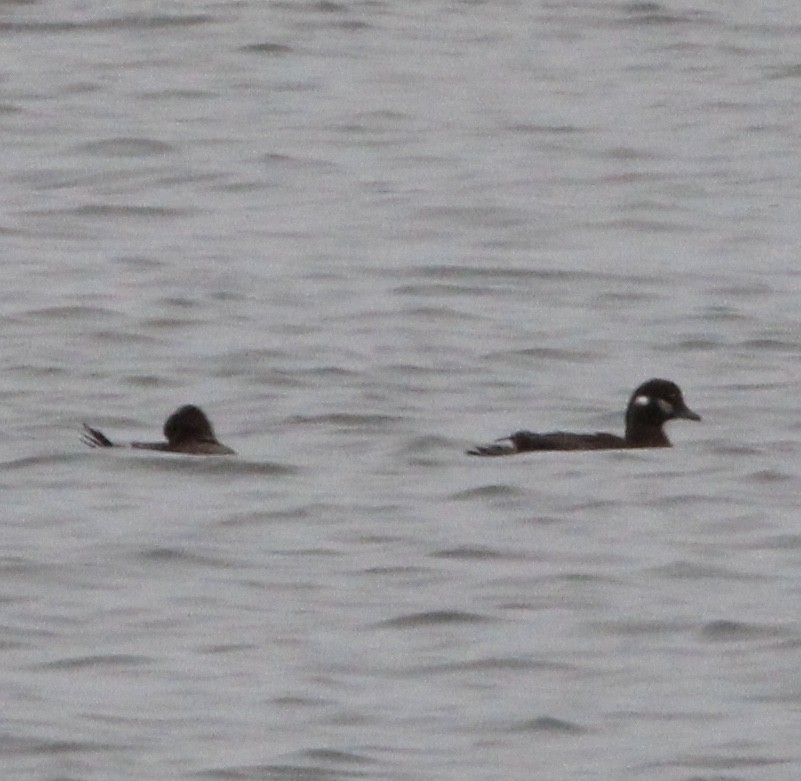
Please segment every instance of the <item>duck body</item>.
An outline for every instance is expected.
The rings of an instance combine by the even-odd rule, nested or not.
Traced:
[[[640,385],[631,395],[626,411],[625,433],[623,437],[604,432],[586,433],[574,433],[559,431],[547,433],[536,433],[528,431],[519,431],[488,445],[478,446],[467,451],[468,455],[495,456],[536,451],[580,451],[672,447],[664,431],[663,424],[674,419],[684,419],[700,421],[701,417],[688,408],[679,387],[670,380],[652,379]]]
[[[210,421],[203,411],[195,405],[184,405],[175,411],[166,421],[163,428],[166,441],[154,442],[130,442],[131,448],[177,453],[188,455],[234,455],[235,451],[219,442],[216,438]],[[97,448],[120,447],[99,430],[84,424],[83,442],[90,447]]]

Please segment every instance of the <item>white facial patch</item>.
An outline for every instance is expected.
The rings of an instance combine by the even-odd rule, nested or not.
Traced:
[[[634,405],[643,407],[647,406],[651,403],[651,399],[649,396],[641,395],[634,398],[633,403]]]

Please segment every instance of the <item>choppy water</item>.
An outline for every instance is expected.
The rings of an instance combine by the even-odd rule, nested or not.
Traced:
[[[291,2],[53,3],[0,3],[2,393],[0,604],[0,767],[4,778],[97,781],[128,779],[482,779],[725,781],[798,778],[801,695],[801,585],[799,357],[799,31],[796,5],[662,2]],[[704,423],[671,425],[674,450],[469,459],[463,449],[522,427],[619,430],[630,390],[652,375],[675,379]],[[81,448],[82,420],[122,439],[153,439],[167,414],[186,401],[202,405],[238,458],[207,460]]]

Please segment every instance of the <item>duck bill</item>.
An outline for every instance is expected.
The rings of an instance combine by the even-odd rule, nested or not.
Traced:
[[[685,406],[683,409],[679,409],[674,412],[674,417],[684,419],[696,421],[701,421],[702,417]]]

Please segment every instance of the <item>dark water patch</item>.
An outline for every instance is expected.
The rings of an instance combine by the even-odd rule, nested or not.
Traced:
[[[117,137],[86,143],[74,148],[78,152],[108,157],[143,157],[163,155],[174,151],[174,147],[169,144],[149,138],[127,137]]]
[[[514,282],[525,280],[548,282],[561,282],[574,283],[607,281],[619,285],[624,282],[638,285],[659,283],[665,287],[665,283],[656,278],[638,275],[623,275],[589,271],[578,271],[548,268],[510,268],[506,266],[470,266],[454,264],[433,264],[425,267],[416,267],[403,275],[439,279],[476,279],[484,281],[488,279],[508,280]]]
[[[373,26],[362,20],[349,19],[351,20],[342,20],[337,23],[336,26],[341,29],[355,32],[369,29]]]
[[[328,379],[341,378],[339,379],[357,378],[361,378],[363,372],[334,365],[320,365],[308,368],[295,370],[295,375],[305,377]],[[301,334],[305,332],[300,331]]]
[[[377,625],[390,628],[412,628],[428,626],[437,626],[484,623],[494,620],[476,613],[456,610],[437,610],[410,614],[401,616],[381,622]]]
[[[599,360],[601,354],[597,352],[580,351],[541,347],[534,347],[514,350],[489,353],[483,354],[481,358],[491,360],[509,358],[519,358],[577,364],[593,363]]]
[[[299,157],[277,153],[267,153],[255,158],[255,162],[264,165],[271,173],[283,170],[289,173],[305,169],[320,171],[336,172],[340,170],[338,165],[333,162],[313,157]],[[339,274],[334,274],[330,272],[312,272],[308,275],[311,279],[335,282],[342,281],[343,277]],[[302,234],[276,234],[291,237],[302,237]]]
[[[696,320],[718,322],[735,322],[750,321],[754,318],[744,314],[737,309],[729,305],[714,305],[704,307],[703,311],[693,315],[689,319]]]
[[[662,344],[656,348],[664,352],[681,353],[696,351],[700,352],[709,351],[716,351],[726,346],[723,340],[709,337],[693,336]]]
[[[198,213],[197,209],[135,205],[88,204],[70,209],[56,210],[56,212],[66,216],[70,214],[81,217],[129,217],[148,220],[161,217],[181,217],[193,215]]]
[[[739,572],[731,569],[687,561],[677,561],[645,570],[651,574],[660,577],[679,580],[699,580],[710,579],[715,580],[738,581],[765,580],[765,576],[756,575],[752,573]]]
[[[313,509],[310,505],[285,510],[271,511],[256,511],[238,514],[220,521],[219,526],[242,527],[267,525],[273,523],[293,522],[307,520],[313,516]]]
[[[0,574],[19,575],[40,571],[41,564],[19,556],[5,555],[7,556],[0,556]],[[3,602],[7,601],[4,597]]]
[[[594,583],[607,584],[622,584],[624,579],[607,575],[600,575],[595,573],[583,572],[561,572],[558,574],[550,576],[544,579],[558,582],[582,584],[590,584]]]
[[[801,550],[801,534],[786,534],[768,537],[749,544],[746,547],[757,550],[763,549],[774,550]]]
[[[610,621],[590,622],[593,630],[614,636],[653,636],[686,631],[691,625],[683,622],[634,620],[608,620]]]
[[[11,626],[3,623],[0,627],[0,632],[5,636],[10,636],[15,635],[25,640],[24,645],[29,646],[33,640],[38,647],[45,647],[42,645],[48,643],[59,635],[56,631],[41,629],[36,629],[28,627],[22,629],[16,626]],[[41,565],[39,568],[41,572],[48,574],[52,573],[52,567],[48,565]],[[16,600],[9,600],[13,602],[31,601],[27,598]]]
[[[626,719],[628,721],[640,722],[647,721],[660,722],[681,721],[703,723],[714,721],[721,722],[727,717],[722,713],[705,711],[691,711],[661,710],[657,711],[645,710],[622,710],[615,712],[615,716]]]
[[[337,412],[308,416],[298,415],[288,418],[289,423],[305,425],[317,425],[322,424],[336,426],[340,428],[364,430],[382,429],[404,420],[400,417],[381,414],[368,414]]]
[[[60,740],[50,740],[18,737],[8,734],[0,734],[0,756],[29,755],[42,756],[60,754],[115,751],[124,748],[130,748],[130,746],[122,746],[94,741]]]
[[[710,23],[714,18],[705,11],[689,9],[681,12],[677,12],[662,3],[645,0],[636,0],[622,4],[620,8],[625,17],[621,22],[625,25],[681,25],[702,23]]]
[[[471,501],[477,499],[491,499],[504,498],[508,499],[526,495],[525,491],[514,485],[502,484],[490,484],[468,489],[453,493],[447,498],[452,501]]]
[[[140,333],[135,333],[127,331],[113,331],[104,329],[93,332],[93,337],[100,341],[112,344],[157,344],[160,340],[153,336]],[[157,377],[149,376],[147,379],[151,382],[156,381],[161,381]]]
[[[774,80],[797,79],[801,78],[801,63],[792,63],[794,64],[779,66],[773,66],[763,69],[766,80]]]
[[[312,557],[317,558],[340,558],[345,555],[343,552],[334,548],[319,546],[317,547],[312,547],[287,550],[276,550],[275,552],[282,555],[304,558]],[[319,587],[313,586],[308,585],[304,588],[315,589]]]
[[[171,379],[165,376],[161,376],[145,374],[134,374],[132,375],[125,375],[119,378],[122,384],[136,388],[171,388],[184,387],[184,382],[176,379]],[[155,344],[160,341],[152,337],[150,338]]]
[[[471,319],[477,319],[477,316],[472,313],[468,313],[446,306],[424,306],[404,307],[401,313],[402,317],[432,321],[455,321],[461,323]]]
[[[740,506],[742,501],[734,497],[728,496],[713,496],[703,493],[692,493],[690,494],[682,494],[668,495],[653,501],[653,505],[674,508],[684,507],[697,508],[702,505],[707,505],[715,507]],[[655,475],[651,474],[638,476],[645,483],[653,481],[655,477],[665,480],[680,478],[682,475],[667,471]],[[699,470],[694,474],[699,475],[704,474],[704,470]]]
[[[506,130],[525,135],[554,135],[558,136],[567,135],[571,135],[588,132],[589,128],[584,128],[573,125],[554,125],[534,123],[518,123],[507,126]]]
[[[39,308],[26,311],[21,315],[27,318],[34,318],[38,320],[56,320],[62,322],[66,320],[83,320],[88,318],[95,319],[102,318],[107,319],[117,315],[114,311],[104,307],[100,307],[81,305],[75,305],[73,306],[58,306]]]
[[[456,442],[450,438],[438,435],[421,435],[406,439],[398,449],[399,454],[414,455],[429,455],[436,452],[446,450],[450,452],[457,449]]]
[[[635,769],[649,770],[671,768],[700,768],[706,770],[733,770],[769,767],[778,765],[797,764],[797,758],[790,759],[741,754],[735,754],[731,756],[725,756],[717,754],[709,754],[707,755],[686,755],[675,760],[664,762],[644,764]],[[688,781],[745,781],[753,776],[710,776],[705,774],[701,776],[692,776]]]
[[[365,778],[372,777],[369,773],[361,770],[338,767],[340,765],[361,765],[372,764],[372,760],[357,754],[326,749],[309,749],[305,751],[295,752],[292,756],[297,758],[297,764],[289,763],[232,767],[206,770],[196,774],[202,778],[217,779],[221,781],[338,781],[342,779]],[[315,764],[309,765],[310,760]]]
[[[142,91],[137,93],[137,98],[142,100],[165,101],[172,102],[176,100],[181,101],[195,100],[204,101],[217,95],[209,90],[186,88],[167,88],[162,90]]]
[[[125,668],[147,664],[153,661],[151,657],[135,655],[117,654],[108,654],[66,658],[46,663],[35,665],[34,669],[67,670],[74,670],[108,668]]]
[[[257,650],[260,646],[247,643],[225,643],[206,646],[200,646],[195,649],[198,653],[215,655],[220,654],[227,654],[236,653],[244,651],[248,651]]]
[[[40,455],[24,457],[11,460],[0,464],[0,472],[5,471],[13,471],[19,469],[26,469],[31,467],[46,466],[54,466],[64,464],[72,463],[85,457],[88,453],[82,452],[53,455]],[[76,440],[79,435],[76,431]]]
[[[429,297],[436,297],[438,298],[448,296],[461,297],[474,295],[477,291],[476,286],[470,285],[447,283],[419,283],[398,286],[392,289],[393,293],[400,296]],[[477,317],[471,313],[465,313],[462,317],[473,319]]]
[[[185,565],[189,564],[195,566],[221,568],[231,568],[236,564],[231,560],[201,555],[178,548],[156,546],[149,548],[144,548],[134,555],[138,560],[159,565]]]
[[[271,378],[271,384],[300,386],[303,382],[301,378],[295,376],[295,372],[282,369],[269,368],[261,370],[262,366],[269,366],[278,362],[287,360],[286,351],[277,349],[249,349],[245,350],[233,350],[222,355],[213,356],[213,364],[219,367],[214,376],[224,377],[248,375]]]
[[[185,296],[175,295],[171,295],[169,296],[162,296],[157,299],[156,303],[161,306],[183,310],[197,309],[201,306],[196,299]]]
[[[504,559],[502,560],[517,560],[526,559],[527,557],[523,555],[506,551],[502,551],[486,546],[458,546],[456,547],[434,552],[428,555],[434,558],[450,559],[477,560]]]
[[[750,351],[765,352],[763,351],[778,352],[789,352],[796,353],[801,351],[801,342],[797,341],[791,341],[775,338],[753,338],[738,343],[738,347]]]
[[[308,749],[297,753],[296,755],[301,758],[330,763],[351,764],[370,764],[373,760],[355,753],[335,750],[326,748],[327,749]]]
[[[153,456],[150,451],[136,450],[127,450],[125,459],[116,463],[124,463],[145,470],[155,469],[180,473],[211,475],[242,476],[263,476],[278,477],[298,474],[301,470],[295,466],[269,461],[259,462],[242,460],[235,456],[195,456],[171,453],[161,453]]]
[[[240,47],[240,51],[247,53],[270,55],[284,55],[292,52],[293,48],[289,45],[272,42],[262,42],[260,43],[250,44]]]
[[[793,479],[797,476],[773,469],[765,469],[750,474],[745,477],[746,481],[761,484],[769,484],[786,482]]]
[[[435,674],[439,673],[446,674],[454,673],[459,674],[473,672],[479,673],[496,672],[572,672],[576,670],[576,666],[556,661],[521,657],[488,657],[474,660],[449,662],[438,664],[421,665],[406,669],[406,672],[420,675]]]
[[[287,764],[268,764],[266,765],[242,766],[205,770],[196,774],[198,777],[218,781],[342,781],[355,778],[372,778],[371,774],[365,771],[345,771],[341,769],[336,769]]]
[[[122,205],[98,204],[88,204],[81,206],[63,209],[27,210],[20,213],[33,218],[60,218],[64,217],[97,218],[127,217],[145,220],[150,220],[162,217],[179,217],[190,216],[197,213],[197,210],[181,208]]]
[[[542,716],[518,722],[512,726],[512,730],[516,732],[539,733],[545,733],[549,735],[562,735],[566,736],[587,734],[588,730],[576,723],[548,716]]]
[[[573,513],[593,513],[619,510],[621,503],[617,500],[589,499],[588,500],[569,505],[564,509],[568,512]],[[649,475],[647,480],[652,481],[653,477]]]
[[[603,220],[586,225],[600,230],[610,230],[628,232],[639,234],[692,234],[704,232],[706,229],[694,224],[685,222],[640,218],[616,218],[608,220]]]
[[[472,228],[509,228],[524,224],[528,221],[529,214],[522,209],[505,207],[444,206],[435,206],[416,209],[412,216],[414,218],[441,223],[453,223]]]
[[[638,291],[612,291],[600,293],[593,298],[599,305],[609,307],[618,307],[622,305],[643,304],[648,304],[663,300],[662,296]]]
[[[539,526],[554,525],[566,522],[566,518],[560,516],[537,515],[522,519],[518,522],[528,525],[537,525]]]
[[[214,17],[204,14],[166,15],[162,14],[148,15],[133,14],[109,19],[91,19],[76,21],[37,22],[31,21],[0,22],[0,32],[7,33],[42,34],[114,30],[155,30],[204,24],[214,21]]]
[[[428,575],[433,576],[432,579],[441,580],[440,574],[432,571],[431,569],[419,566],[382,565],[365,568],[359,571],[359,574],[371,576],[385,577],[388,576],[413,576]]]
[[[348,10],[347,6],[343,3],[335,2],[331,0],[318,0],[318,1],[310,4],[310,9],[323,13],[342,13]]]
[[[185,14],[181,15],[155,14],[151,15],[143,14],[133,14],[94,23],[95,29],[152,30],[201,25],[217,21],[214,17],[208,14]]]
[[[761,640],[783,636],[786,632],[779,627],[741,622],[730,620],[715,620],[706,623],[701,627],[700,634],[703,639],[715,642],[725,642],[757,639]]]
[[[359,534],[354,537],[359,543],[370,545],[378,545],[382,546],[398,542],[402,542],[406,539],[404,536],[367,532],[369,533]],[[377,505],[379,506],[365,508],[366,514],[390,515],[396,516],[404,510],[400,505]]]
[[[649,150],[636,148],[629,146],[614,146],[602,151],[601,156],[609,158],[613,160],[630,161],[638,161],[662,159],[661,155],[656,154]],[[637,205],[654,207],[656,204],[646,202]]]
[[[291,696],[287,695],[273,698],[268,701],[278,706],[299,707],[324,707],[330,705],[330,700],[320,697],[313,697]]]
[[[165,331],[176,330],[182,328],[196,328],[200,320],[188,317],[184,318],[162,316],[160,317],[145,318],[139,321],[140,325],[148,329]]]
[[[256,510],[252,512],[238,514],[220,522],[220,525],[232,525],[230,526],[282,522],[292,522],[310,520],[316,521],[330,517],[340,517],[344,514],[349,516],[353,513],[369,512],[375,508],[369,507],[359,507],[348,504],[348,510],[334,503],[318,502],[272,511],[264,511]]]
[[[724,299],[732,299],[732,298],[749,300],[753,298],[764,298],[775,295],[776,291],[773,285],[764,282],[754,281],[720,285],[715,284],[708,290],[710,297]]]

